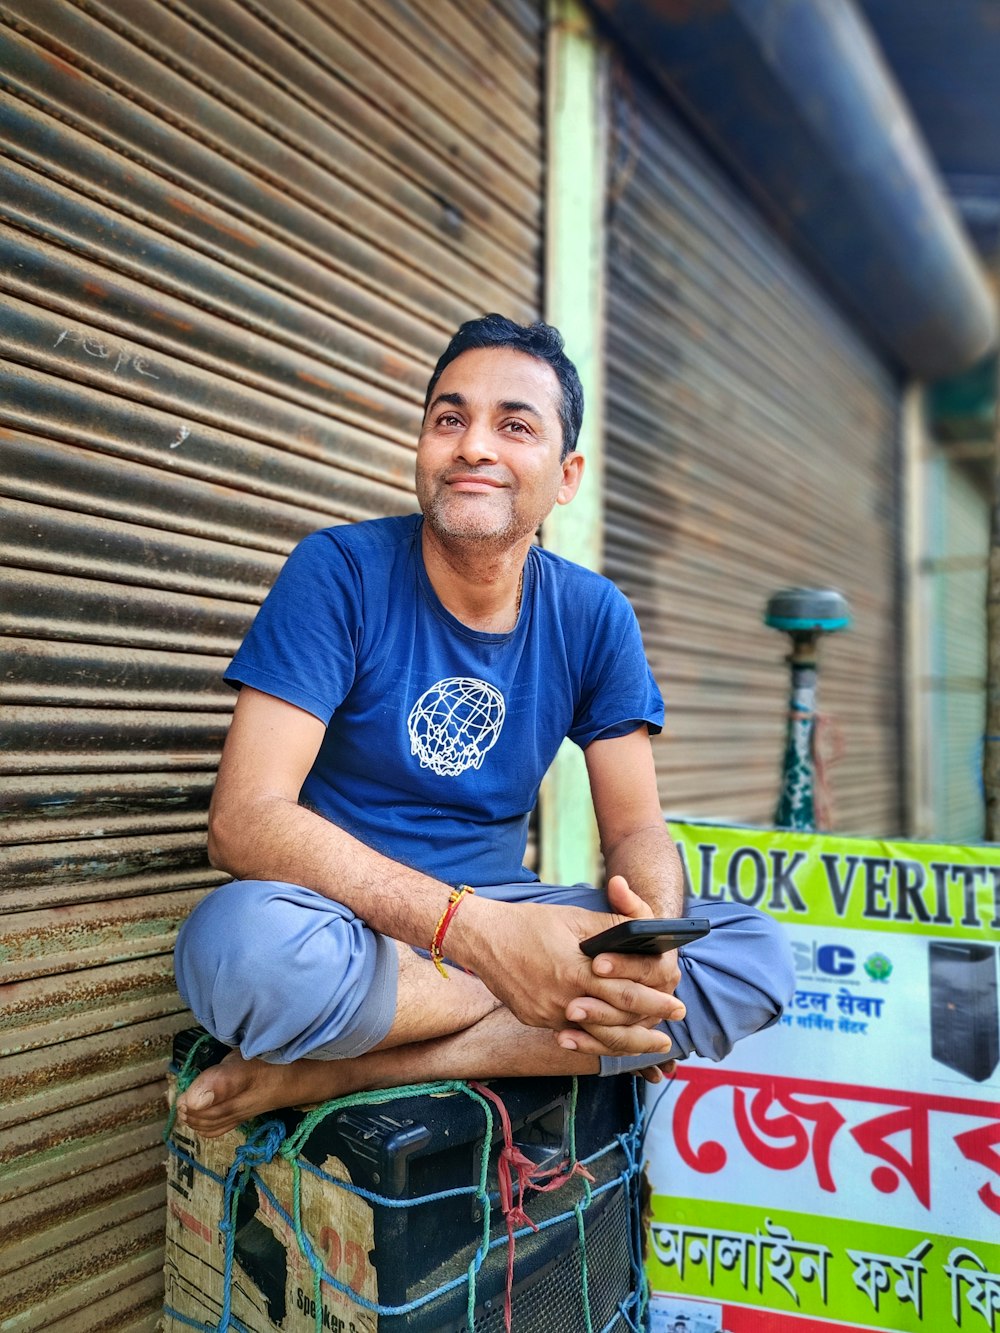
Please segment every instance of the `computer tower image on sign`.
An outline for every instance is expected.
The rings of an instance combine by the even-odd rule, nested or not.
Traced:
[[[1000,1062],[1000,1015],[998,995],[996,949],[990,944],[958,941],[931,941],[929,947],[931,1055],[934,1060],[977,1082],[990,1078]]]

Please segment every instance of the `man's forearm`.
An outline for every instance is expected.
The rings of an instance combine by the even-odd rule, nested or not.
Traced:
[[[614,847],[605,852],[605,863],[608,880],[613,875],[622,875],[628,882],[630,888],[648,903],[656,916],[677,917],[683,914],[685,893],[683,869],[676,846],[665,824],[660,823],[635,830]]]
[[[417,947],[428,947],[447,898],[449,886],[380,854],[315,812],[282,797],[267,795],[242,807],[237,815],[214,809],[210,822],[209,853],[213,864],[240,879],[270,879],[298,884],[344,904],[378,932]]]
[[[245,792],[242,803],[224,815],[217,800],[211,819],[210,851],[215,864],[240,878],[270,879],[298,884],[343,903],[379,933],[418,947],[428,948],[448,901],[450,886],[386,858],[315,813],[276,793],[261,793],[247,799]],[[528,904],[516,907],[475,895],[464,903],[448,932],[446,950],[453,960],[475,971],[489,989],[525,1024],[562,1030],[568,1005],[583,996],[654,1021],[667,1016],[661,994],[647,986],[594,976],[578,942],[610,924],[610,916],[581,908]],[[610,1055],[621,1047],[621,1035],[613,1025],[608,1031],[617,1043],[595,1052]],[[660,1037],[651,1027],[647,1039],[655,1043]]]

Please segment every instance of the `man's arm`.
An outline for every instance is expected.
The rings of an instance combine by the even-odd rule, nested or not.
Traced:
[[[661,812],[652,747],[645,725],[625,736],[595,741],[584,751],[607,876],[623,875],[632,890],[650,906],[655,917],[676,917],[682,915],[684,902],[684,879],[680,859]]]
[[[683,914],[684,882],[679,856],[661,813],[651,744],[645,725],[626,736],[592,742],[585,754],[609,888],[615,902],[625,906],[633,895],[628,915],[674,917]],[[680,979],[676,951],[657,956],[604,953],[593,960],[592,969],[597,976],[640,984],[670,998]],[[579,1024],[581,1032],[560,1032],[559,1044],[596,1054],[604,1043],[603,1025],[627,1021],[598,999],[584,996],[568,1009],[568,1016]],[[682,1017],[682,1008],[672,1008],[664,1017]],[[643,1021],[655,1021],[651,1012]]]
[[[327,820],[298,804],[298,795],[321,744],[326,727],[319,719],[289,703],[243,686],[223,753],[209,817],[209,853],[213,864],[239,878],[272,879],[299,884],[345,904],[376,931],[413,946],[428,948],[452,887],[383,856]],[[624,1024],[612,1019],[598,1054],[660,1048],[660,1033],[647,1033],[638,1017],[664,1018],[672,1012],[670,997],[627,977],[599,977],[579,949],[579,941],[612,923],[608,915],[577,908],[525,905],[515,908],[475,896],[465,899],[448,931],[447,950],[451,958],[477,972],[489,989],[525,1024],[559,1030],[566,1024],[566,1008],[583,995],[630,1016]],[[643,1046],[650,1037],[658,1044]]]
[[[209,814],[208,851],[213,865],[241,879],[271,879],[299,884],[347,905],[379,932],[411,944],[427,945],[440,915],[440,883],[379,855],[336,825],[297,803],[300,791],[322,743],[326,727],[317,717],[287,702],[245,686],[240,691],[222,756]]]

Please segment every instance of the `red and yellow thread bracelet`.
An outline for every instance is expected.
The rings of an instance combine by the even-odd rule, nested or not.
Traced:
[[[430,949],[430,956],[441,975],[447,978],[448,973],[443,963],[443,954],[441,946],[447,930],[462,900],[466,894],[474,894],[475,890],[469,885],[459,885],[451,891],[447,905],[436,926]]]

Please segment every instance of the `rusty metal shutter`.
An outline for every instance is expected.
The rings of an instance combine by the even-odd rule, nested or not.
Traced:
[[[822,644],[820,706],[840,724],[845,751],[832,771],[837,828],[888,834],[900,830],[894,490],[900,386],[664,102],[637,78],[618,81],[614,103],[616,144],[609,183],[608,318],[608,505],[605,566],[634,602],[669,715],[656,754],[664,809],[701,816],[769,823],[774,813],[787,701],[786,639],[761,625],[767,595],[785,585],[836,586],[848,596],[854,616],[853,629]]]
[[[233,698],[219,677],[292,544],[327,523],[412,511],[411,469],[422,391],[433,362],[458,321],[490,308],[532,319],[540,307],[542,15],[530,0],[211,0],[13,0],[0,6],[0,246],[0,482],[4,587],[0,618],[4,692],[1,904],[5,915],[2,991],[0,1316],[9,1332],[153,1328],[161,1297],[163,1063],[172,1032],[184,1022],[169,965],[174,930],[199,895],[218,880],[203,851],[206,805]]]

